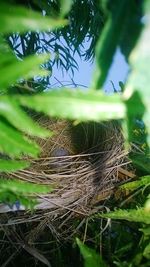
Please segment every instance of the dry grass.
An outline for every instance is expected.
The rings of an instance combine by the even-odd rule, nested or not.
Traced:
[[[41,153],[39,159],[34,160],[30,158],[31,168],[12,173],[10,178],[13,178],[34,183],[50,185],[54,188],[53,192],[46,195],[37,195],[38,203],[35,208],[34,212],[27,211],[13,212],[1,215],[1,226],[10,230],[10,226],[22,235],[27,244],[33,244],[44,231],[45,229],[49,229],[55,236],[59,240],[67,236],[71,237],[77,229],[84,223],[86,218],[100,210],[102,210],[104,201],[109,198],[112,194],[116,185],[120,182],[120,169],[123,174],[123,179],[128,179],[128,169],[129,161],[127,157],[128,153],[124,148],[123,139],[120,129],[116,124],[112,122],[100,124],[96,123],[85,123],[74,126],[68,122],[60,120],[51,120],[42,117],[37,119],[40,124],[54,131],[53,137],[46,139],[36,139],[41,148]],[[77,227],[72,223],[75,218],[80,218],[80,222]]]
[[[31,163],[31,168],[12,173],[10,178],[13,178],[33,183],[49,185],[54,188],[53,192],[47,195],[37,196],[38,202],[36,209],[37,213],[33,215],[28,212],[23,212],[23,219],[16,218],[16,223],[40,219],[50,214],[55,214],[55,218],[67,212],[71,212],[75,215],[88,216],[91,214],[94,205],[107,198],[111,195],[114,187],[119,181],[118,174],[121,167],[125,168],[128,166],[129,162],[127,158],[128,151],[125,151],[123,142],[123,138],[118,126],[111,122],[102,124],[90,123],[82,124],[75,126],[68,122],[60,120],[50,120],[44,117],[38,119],[38,123],[47,128],[51,129],[54,133],[53,137],[46,139],[35,139],[41,148],[41,153],[38,160],[28,159]],[[123,176],[128,178],[128,174]]]

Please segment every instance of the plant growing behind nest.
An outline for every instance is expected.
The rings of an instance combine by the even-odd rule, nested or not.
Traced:
[[[70,122],[62,120],[51,120],[45,116],[41,117],[37,116],[36,119],[39,124],[55,132],[52,137],[47,139],[36,138],[37,143],[41,146],[41,153],[39,159],[28,159],[31,163],[30,167],[26,169],[14,172],[9,175],[5,174],[6,178],[16,179],[33,183],[45,185],[49,185],[53,188],[53,192],[42,195],[34,195],[39,200],[33,213],[25,210],[23,206],[20,206],[20,211],[15,215],[11,212],[9,214],[9,221],[5,224],[17,224],[37,221],[41,222],[46,220],[46,225],[49,224],[58,227],[60,232],[63,224],[67,225],[67,221],[75,217],[85,218],[98,211],[98,203],[103,201],[110,197],[113,192],[114,188],[119,181],[119,174],[122,168],[128,168],[129,162],[127,156],[128,152],[124,148],[123,137],[119,126],[115,122],[93,123],[95,122],[85,123],[81,123],[75,126]],[[11,211],[11,208],[7,206],[7,212]],[[127,174],[122,177],[127,180]],[[3,211],[3,207],[1,207],[1,214]],[[35,230],[37,232],[37,225]]]

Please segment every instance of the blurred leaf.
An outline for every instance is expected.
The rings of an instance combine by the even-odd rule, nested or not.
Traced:
[[[18,170],[19,170],[29,167],[30,164],[28,162],[24,161],[11,160],[7,159],[7,160],[0,159],[0,172],[12,172]]]
[[[1,57],[0,64],[0,69],[3,65],[3,67],[8,65],[9,64],[13,61],[16,60],[15,54],[14,53],[10,48],[2,36],[1,34],[0,36],[0,59]]]
[[[98,41],[96,48],[96,69],[95,69],[91,87],[96,89],[100,89],[102,86],[105,80],[112,62],[116,49],[119,44],[120,37],[122,32],[123,24],[124,26],[124,21],[127,15],[127,12],[129,8],[129,1],[127,0],[123,0],[121,1],[117,0],[115,4],[115,8],[117,6],[115,9],[115,12],[110,12],[108,18],[101,35]]]
[[[43,137],[50,136],[51,132],[47,130],[43,128],[42,128],[36,123],[19,107],[19,103],[12,97],[7,95],[3,95],[1,96],[0,97],[0,115],[1,115],[8,120],[10,124],[11,124],[18,129],[30,135],[41,137]]]
[[[128,58],[138,39],[140,35],[140,33],[142,29],[142,22],[143,10],[142,6],[144,1],[138,1],[138,5],[136,1],[132,0],[129,2],[130,8],[128,8],[128,13],[124,22],[124,23],[121,36],[120,37],[120,45],[121,51],[125,56],[128,63]]]
[[[139,229],[142,233],[143,231],[143,233],[146,237],[149,236],[150,236],[150,227],[148,227]]]
[[[143,256],[148,259],[150,260],[150,242],[145,248],[143,252]]]
[[[61,15],[63,17],[70,11],[73,1],[71,0],[60,0]]]
[[[29,209],[33,209],[35,205],[37,202],[36,198],[34,198],[32,197],[36,195],[34,194],[44,194],[52,191],[53,190],[52,187],[43,185],[39,185],[25,182],[16,180],[8,180],[0,178],[0,201],[3,203],[7,204],[12,210],[13,206],[17,206],[14,208],[19,210],[21,205]],[[0,208],[1,210],[1,206]]]
[[[11,180],[2,179],[1,177],[0,182],[0,193],[4,191],[4,190],[13,192],[14,193],[19,194],[23,194],[30,195],[38,193],[41,194],[47,193],[52,191],[53,190],[51,186],[45,185],[41,185],[30,183],[25,182],[16,180],[15,179]]]
[[[40,31],[44,30],[48,30],[49,31],[59,27],[65,26],[68,22],[66,20],[58,19],[51,19],[45,16],[45,17],[41,14],[28,8],[29,9],[22,7],[24,6],[12,5],[8,4],[2,1],[1,0],[0,7],[0,32],[3,33],[17,32],[34,31],[40,30]]]
[[[77,62],[72,61],[71,54],[74,59],[74,52],[76,51],[78,55],[86,60],[93,59],[94,55],[94,51],[95,45],[104,24],[104,14],[101,9],[98,0],[84,1],[78,0],[80,1],[73,1],[73,8],[71,8],[70,12],[67,16],[69,21],[67,26],[58,29],[52,33],[51,31],[42,32],[29,32],[21,35],[17,33],[11,34],[11,38],[9,38],[9,42],[10,46],[14,49],[18,57],[26,56],[33,53],[50,52],[55,53],[54,49],[56,42],[63,48],[65,49],[65,57],[68,63],[65,63],[61,55],[60,56],[62,61],[58,61],[62,71],[67,70],[72,74],[77,66]],[[22,3],[29,8],[29,3],[31,8],[38,10],[42,13],[48,15],[56,20],[61,15],[60,4],[60,0],[54,1],[49,1],[45,0],[41,1],[37,0],[30,0],[28,2],[26,1]],[[88,47],[84,45],[85,38],[89,38],[89,43]],[[50,64],[52,66],[58,62],[54,59],[56,58],[52,58]],[[67,6],[70,0],[63,1],[64,5]],[[30,42],[32,34],[36,37],[32,39],[32,42]],[[21,46],[18,49],[18,43]],[[61,42],[63,37],[63,43]],[[63,61],[64,65],[61,65]]]
[[[123,210],[117,210],[113,212],[111,212],[104,214],[100,214],[96,215],[96,217],[107,218],[123,220],[125,220],[133,222],[139,222],[147,224],[150,224],[150,212],[145,209],[141,208],[137,208],[139,209]]]
[[[150,195],[149,193],[148,198],[145,203],[144,207],[147,212],[150,212]]]
[[[135,91],[130,98],[124,101],[124,103],[126,107],[126,118],[123,123],[124,125],[124,134],[127,144],[127,142],[134,143],[141,152],[147,156],[148,154],[148,150],[147,137],[147,133],[145,129],[145,124],[144,126],[142,130],[142,132],[139,126],[139,122],[143,122],[143,115],[145,111],[145,107],[143,103],[139,94],[139,92]],[[131,159],[135,160],[138,165],[138,155],[135,153],[131,151]],[[141,160],[140,165],[141,167],[142,162]]]
[[[22,105],[34,109],[39,112],[43,112],[53,117],[58,115],[60,118],[77,119],[82,120],[80,121],[87,120],[95,120],[95,121],[111,119],[119,119],[125,117],[125,108],[119,95],[106,96],[103,92],[85,91],[69,89],[63,89],[59,90],[52,90],[49,92],[42,93],[37,95],[33,95],[32,97],[26,96],[21,96],[15,97],[20,103]]]
[[[28,155],[33,156],[37,156],[39,149],[37,145],[33,142],[31,142],[28,138],[24,136],[20,133],[5,123],[4,124],[1,120],[0,123],[0,152],[6,154],[13,157],[15,156],[17,157],[22,156],[27,154]]]
[[[124,184],[119,187],[122,189],[134,190],[142,186],[145,186],[150,185],[150,175],[146,175],[148,176],[145,176],[138,178],[138,180],[127,183]]]
[[[17,193],[17,194],[9,190],[9,187],[8,188],[8,190],[0,190],[1,191],[0,198],[0,213],[4,213],[8,211],[24,210],[25,210],[25,208],[32,210],[37,203],[37,200],[32,197],[34,196],[27,196],[27,197],[21,194],[21,195]]]
[[[35,76],[42,75],[40,76],[47,75],[48,75],[48,72],[45,70],[39,68],[39,65],[43,63],[47,60],[49,59],[49,55],[36,55],[34,56],[30,56],[25,59],[23,60],[25,61],[20,61],[15,58],[8,63],[10,64],[6,64],[6,62],[3,63],[3,65],[0,65],[1,76],[0,83],[0,89],[5,89],[9,86],[18,81],[17,80],[17,79],[24,78],[26,79]],[[7,61],[7,53],[5,56],[5,57]],[[0,51],[0,56],[2,52],[3,54],[3,51]]]
[[[148,156],[144,154],[142,154],[132,153],[131,157],[130,157],[132,161],[136,166],[137,168],[137,166],[142,170],[147,171],[145,172],[150,173],[150,156]],[[145,144],[144,142],[143,146]]]
[[[97,254],[94,250],[89,248],[85,245],[77,238],[76,237],[76,241],[80,249],[80,251],[84,259],[84,266],[87,267],[106,267],[106,265],[103,261],[100,255]]]
[[[140,100],[141,98],[141,103],[144,107],[143,120],[147,128],[147,133],[148,137],[147,139],[149,146],[150,144],[150,105],[149,101],[150,97],[150,70],[149,66],[150,58],[150,48],[149,44],[150,34],[150,19],[149,21],[150,11],[147,4],[145,11],[145,13],[143,17],[144,21],[144,27],[138,42],[137,42],[136,46],[133,50],[129,59],[132,69],[131,73],[128,80],[125,92],[124,91],[124,96],[126,99],[130,99],[133,95],[133,94],[138,93]],[[138,116],[138,109],[140,109],[140,106],[136,107],[136,105],[133,106],[136,108],[135,112]],[[146,4],[149,1],[145,1]]]
[[[136,90],[131,97],[127,100],[126,99],[125,103],[127,107],[127,115],[132,121],[132,125],[135,120],[135,119],[137,115],[137,119],[142,119],[142,117],[145,111],[145,107],[138,92]],[[133,125],[134,127],[136,126],[134,125]]]
[[[147,132],[144,124],[142,120],[135,120],[134,111],[133,113],[132,128],[131,139],[137,147],[141,152],[140,153],[132,152],[131,155],[132,159],[138,160],[143,159],[143,161],[145,156],[145,159],[148,158],[149,150],[147,142]],[[127,113],[129,116],[129,119],[131,119],[132,115],[129,115],[129,112],[127,109]],[[127,107],[128,108],[129,108],[128,104]],[[145,161],[144,161],[145,163],[147,162]],[[136,111],[136,108],[135,109]],[[140,108],[139,109],[140,111]]]

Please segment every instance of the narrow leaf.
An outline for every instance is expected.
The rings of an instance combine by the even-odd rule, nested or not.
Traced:
[[[61,12],[61,16],[63,17],[70,11],[73,1],[71,0],[60,0]]]
[[[149,91],[150,87],[150,70],[149,66],[150,58],[150,48],[149,44],[150,34],[150,21],[149,19],[150,15],[150,11],[148,3],[150,1],[145,1],[146,5],[145,12],[145,14],[143,14],[144,21],[143,30],[138,41],[136,46],[133,50],[129,59],[129,61],[131,65],[132,70],[128,80],[124,94],[125,99],[129,100],[133,95],[136,92],[141,100],[141,104],[137,108],[135,104],[134,107],[136,107],[136,115],[139,116],[139,112],[138,110],[142,104],[144,108],[142,114],[143,120],[147,128],[147,139],[149,146],[150,144],[150,105],[149,103],[150,95]]]
[[[150,243],[144,248],[143,255],[145,258],[150,260]]]
[[[4,124],[1,120],[0,122],[0,152],[8,155],[13,157],[16,156],[16,157],[25,155],[36,156],[38,155],[39,149],[37,145],[29,140],[28,139],[28,138],[21,135],[21,133],[20,133],[5,123]]]
[[[12,172],[18,170],[19,170],[29,167],[29,163],[25,161],[10,160],[6,160],[0,159],[0,172]]]
[[[117,210],[113,212],[110,212],[106,214],[99,214],[97,215],[98,217],[107,218],[123,220],[125,220],[133,222],[139,222],[147,224],[150,224],[150,212],[145,209],[141,208],[137,209],[125,210]]]
[[[150,185],[150,175],[146,176],[145,176],[138,178],[138,180],[127,183],[120,186],[121,190],[122,189],[134,190],[142,186],[145,186]]]
[[[95,92],[87,91],[85,92],[78,90],[75,91],[71,89],[65,89],[63,90],[55,90],[45,93],[32,96],[33,97],[23,96],[17,97],[17,99],[21,105],[29,107],[34,109],[39,112],[43,112],[51,116],[59,116],[60,118],[77,119],[82,120],[80,121],[87,120],[93,120],[97,121],[102,120],[123,118],[125,115],[125,108],[119,95],[106,96],[103,92]]]
[[[149,237],[150,235],[150,227],[145,227],[147,228],[140,228],[139,230],[143,233],[145,237]]]
[[[106,265],[103,261],[100,255],[97,254],[94,250],[89,248],[85,245],[77,238],[76,237],[76,241],[80,249],[80,251],[84,259],[84,266],[87,267],[106,267]]]
[[[9,122],[11,124],[15,127],[22,131],[26,132],[27,134],[35,136],[42,137],[50,136],[51,134],[49,131],[43,128],[42,128],[36,123],[19,107],[19,103],[12,97],[4,95],[3,95],[1,96],[0,97],[0,115],[1,115],[6,118]]]
[[[109,16],[107,21],[102,32],[96,47],[96,68],[94,72],[94,76],[92,82],[91,87],[97,89],[101,88],[105,80],[111,64],[114,54],[119,43],[120,38],[124,24],[124,21],[127,15],[127,11],[129,10],[129,1],[125,0],[119,1],[117,0],[115,5],[117,6],[117,9],[115,9],[115,12],[109,13]]]
[[[12,61],[16,60],[15,54],[14,53],[10,48],[6,42],[6,41],[0,34],[0,59],[1,57],[0,64],[0,68],[4,66],[5,65],[11,64]]]
[[[49,55],[38,55],[33,56],[30,56],[25,59],[23,60],[25,61],[20,61],[16,59],[12,61],[8,64],[3,66],[1,66],[1,72],[0,87],[1,89],[5,89],[9,86],[16,82],[17,80],[21,78],[26,78],[24,79],[30,78],[34,76],[43,75],[48,75],[48,72],[39,68],[39,65],[43,63],[47,60],[49,59]]]
[[[129,158],[131,158],[133,163],[141,169],[147,172],[148,173],[150,173],[150,156],[148,156],[144,154],[139,155],[135,153],[136,154],[132,157]]]
[[[52,187],[45,185],[41,185],[30,183],[25,182],[16,180],[10,180],[2,179],[1,177],[0,182],[0,192],[4,191],[10,191],[17,194],[21,194],[28,195],[36,193],[38,193],[42,194],[47,193],[52,191]]]
[[[52,191],[52,187],[43,185],[39,185],[25,182],[16,180],[8,180],[1,178],[0,181],[0,201],[5,204],[0,204],[0,213],[7,212],[7,211],[24,210],[25,208],[29,209],[33,209],[37,202],[36,197],[35,199],[35,194],[44,194]]]
[[[30,9],[25,8],[21,6],[16,5],[12,5],[2,2],[0,5],[0,32],[3,33],[17,32],[34,31],[41,30],[39,31],[48,30],[52,30],[59,27],[65,26],[68,22],[66,20],[58,19],[51,19],[45,16],[45,17],[41,14],[37,12]]]

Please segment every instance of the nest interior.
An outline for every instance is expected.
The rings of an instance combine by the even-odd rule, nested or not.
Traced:
[[[36,196],[38,203],[35,208],[34,212],[22,210],[23,211],[11,212],[8,208],[7,213],[1,208],[1,226],[10,228],[22,225],[21,232],[24,232],[25,239],[28,244],[34,242],[46,227],[58,236],[58,230],[62,237],[65,231],[72,233],[75,231],[73,224],[70,227],[68,222],[76,218],[86,218],[98,211],[101,203],[108,199],[113,192],[114,188],[120,181],[119,174],[121,169],[128,169],[129,161],[127,156],[128,154],[124,147],[123,135],[119,126],[114,122],[96,123],[92,122],[75,125],[71,122],[60,120],[52,120],[45,117],[35,118],[39,124],[55,132],[52,137],[46,139],[34,138],[41,148],[40,158],[36,159],[28,159],[31,163],[30,168],[15,172],[9,174],[9,178],[13,178],[33,183],[50,185],[55,189],[49,194]],[[124,175],[122,179],[127,179],[128,175]],[[66,226],[64,231],[64,226]]]

